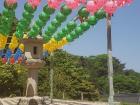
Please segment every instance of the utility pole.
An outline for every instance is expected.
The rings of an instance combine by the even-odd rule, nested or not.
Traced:
[[[108,101],[109,105],[114,105],[114,94],[113,79],[113,67],[112,52],[112,43],[111,28],[111,17],[109,14],[107,17],[107,46],[108,60],[108,72],[109,86],[109,97]]]
[[[53,64],[54,60],[53,62],[54,53],[52,52],[51,52],[50,57],[50,95],[51,103],[53,103]]]

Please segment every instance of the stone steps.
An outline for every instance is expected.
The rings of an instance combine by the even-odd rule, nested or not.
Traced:
[[[17,104],[19,100],[18,99],[6,98],[4,99],[2,99],[1,102],[2,105],[17,105]]]
[[[15,98],[8,98],[0,99],[0,105],[29,105],[29,101],[33,99],[33,100],[37,101],[38,104],[34,104],[34,101],[32,105],[109,105],[107,103],[99,102],[93,102],[95,103],[91,102],[87,102],[77,101],[61,100],[55,99],[53,100],[53,104],[49,103],[51,102],[49,98],[34,97],[29,98],[25,97],[19,97]],[[19,102],[20,101],[20,104],[18,104]],[[21,101],[19,100],[21,99]]]

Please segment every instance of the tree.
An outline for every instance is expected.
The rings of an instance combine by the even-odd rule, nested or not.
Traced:
[[[100,98],[99,97],[99,93],[98,90],[94,84],[90,81],[89,82],[89,77],[90,77],[86,70],[84,70],[80,65],[79,67],[80,57],[74,56],[63,51],[59,50],[55,52],[54,57],[54,93],[56,94],[54,94],[56,98],[62,98],[63,93],[65,93],[65,97],[68,98],[76,99],[80,99],[81,92],[85,92],[88,93],[88,97],[87,98],[91,100]],[[49,90],[49,65],[46,65],[46,69],[44,69],[41,71],[40,72],[39,81],[40,87],[39,85],[40,94],[43,93],[44,90],[46,90],[46,94],[48,94],[47,90]],[[50,59],[48,58],[47,57],[46,62],[50,62]],[[44,88],[42,87],[45,86]],[[42,86],[41,84],[42,82]]]
[[[26,82],[26,71],[22,66],[18,65],[8,65],[4,64],[6,65],[1,65],[0,68],[0,96],[6,97],[4,96],[11,96],[9,95],[13,94],[20,96],[23,96],[24,91],[26,84],[25,86]]]

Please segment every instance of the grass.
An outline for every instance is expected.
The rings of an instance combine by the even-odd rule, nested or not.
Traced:
[[[136,104],[130,103],[121,103],[121,105],[140,105],[140,104]]]

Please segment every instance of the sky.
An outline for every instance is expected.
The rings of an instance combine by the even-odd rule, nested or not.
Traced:
[[[112,32],[113,56],[119,59],[120,59],[121,63],[125,63],[127,69],[133,69],[138,72],[140,72],[140,0],[134,0],[133,4],[126,6],[122,8],[118,9],[112,18]],[[96,26],[90,28],[90,30],[86,32],[81,36],[73,42],[65,46],[64,47],[63,49],[75,55],[85,56],[89,56],[103,54],[107,53],[107,48],[106,21],[105,19],[100,21],[99,21]],[[21,19],[24,6],[24,2],[25,4],[26,0],[18,0],[18,6],[16,10],[16,15],[18,19]],[[41,4],[40,5],[35,13],[35,16],[32,22],[32,25],[37,18],[38,20],[38,16],[42,10],[43,6],[46,4],[46,0],[42,0]],[[62,29],[63,25],[64,27],[67,23],[69,21],[77,15],[77,10],[74,10],[72,14],[68,17],[67,21],[62,24],[62,27],[61,26],[58,30]],[[0,0],[0,11],[1,13],[4,8],[3,7],[3,1],[5,0]],[[55,17],[55,13],[53,16],[52,14],[50,21],[49,21],[44,29],[45,30],[46,28],[54,17]],[[58,11],[57,9],[56,14]]]

